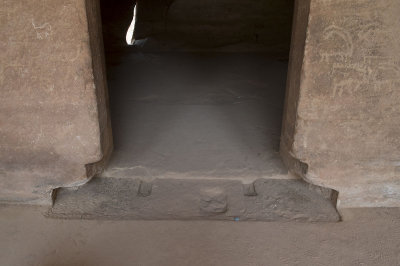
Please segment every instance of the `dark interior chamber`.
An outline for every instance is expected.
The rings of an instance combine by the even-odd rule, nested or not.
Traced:
[[[288,174],[279,157],[279,147],[292,21],[293,1],[275,0],[264,1],[210,0],[201,1],[187,0],[160,0],[138,1],[135,32],[136,45],[128,46],[125,41],[126,32],[132,20],[134,1],[101,1],[111,115],[115,147],[109,166],[102,175],[129,178],[233,178],[248,179],[281,177]]]

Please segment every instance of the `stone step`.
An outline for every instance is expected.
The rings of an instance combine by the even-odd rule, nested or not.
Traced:
[[[338,222],[340,217],[335,207],[337,195],[336,191],[311,185],[301,180],[265,179],[260,179],[250,184],[244,184],[240,181],[223,179],[209,180],[157,179],[151,182],[145,182],[138,179],[97,177],[81,187],[75,188],[64,188],[58,189],[54,204],[49,210],[46,215],[53,218],[78,219],[147,219],[152,220],[173,219],[188,220],[201,219],[224,220],[285,221]]]

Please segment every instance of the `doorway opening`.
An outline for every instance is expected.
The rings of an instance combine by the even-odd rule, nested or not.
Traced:
[[[114,139],[114,150],[108,167],[102,175],[107,177],[126,178],[138,178],[149,181],[157,178],[200,179],[224,178],[251,181],[261,178],[289,178],[289,174],[279,155],[279,148],[288,62],[294,0],[251,1],[225,0],[214,1],[176,0],[121,1],[101,0],[101,6],[112,124]],[[137,14],[132,22],[135,6]],[[126,35],[129,27],[132,35]]]
[[[97,219],[200,219],[284,221],[292,220],[315,221],[336,221],[340,219],[335,207],[337,193],[331,190],[311,185],[290,174],[281,159],[279,151],[291,32],[293,1],[273,0],[266,1],[210,0],[150,0],[137,2],[133,45],[127,45],[127,31],[132,22],[135,2],[129,0],[111,1],[101,0],[106,61],[114,144],[114,151],[104,172],[79,189],[61,189],[57,194],[57,201],[51,211],[53,217],[72,217]]]

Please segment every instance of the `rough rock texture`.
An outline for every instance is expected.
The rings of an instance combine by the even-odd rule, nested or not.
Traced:
[[[400,206],[400,140],[399,136],[400,122],[400,21],[398,17],[400,10],[400,2],[396,0],[368,0],[358,1],[336,0],[313,0],[309,1],[297,1],[295,26],[293,38],[290,74],[288,79],[287,106],[282,137],[281,150],[286,162],[295,171],[312,183],[339,190],[340,207],[365,206]],[[302,60],[297,56],[305,53]]]
[[[43,208],[22,206],[0,206],[0,265],[9,266],[33,265],[82,266],[130,266],[134,265],[157,266],[213,266],[218,265],[241,266],[282,265],[311,266],[353,266],[357,265],[370,266],[398,266],[400,259],[400,208],[367,208],[352,210],[343,222],[337,223],[268,222],[204,221],[138,221],[132,220],[114,221],[45,219],[42,214]]]
[[[335,208],[336,192],[331,190],[311,185],[301,180],[275,180],[259,179],[253,183],[257,195],[246,196],[242,182],[224,179],[216,180],[199,180],[157,179],[150,183],[146,183],[147,188],[152,185],[151,192],[144,197],[142,193],[143,182],[138,179],[114,178],[105,178],[95,178],[90,182],[78,188],[64,188],[59,190],[54,206],[50,209],[47,215],[54,218],[85,219],[210,219],[225,220],[304,221],[337,222],[340,218]]]
[[[102,60],[102,48],[98,5],[97,1],[71,0],[26,0],[20,1],[0,0],[0,32],[2,37],[0,41],[0,85],[1,89],[0,100],[0,200],[5,201],[33,202],[42,203],[50,199],[51,188],[81,183],[96,172],[96,167],[85,166],[102,160],[111,147],[111,134],[107,112],[107,99]],[[88,22],[87,13],[90,18]]]
[[[396,0],[365,0],[359,1],[337,0],[297,0],[285,118],[282,137],[281,150],[284,159],[293,171],[315,184],[336,189],[340,192],[341,207],[364,206],[400,206],[400,107],[400,37],[400,2]],[[112,146],[102,59],[101,37],[98,1],[92,0],[0,0],[0,88],[0,200],[7,201],[40,202],[49,197],[52,188],[83,183],[98,171],[98,162],[103,162]],[[153,14],[162,14],[148,18],[143,10],[137,30],[151,24],[151,34],[163,29],[167,35],[176,35],[203,45],[221,45],[250,39],[273,47],[276,40],[283,44],[284,33],[275,30],[285,28],[288,9],[265,24],[259,22],[276,7],[284,5],[284,1],[259,2],[218,1],[177,1],[171,2],[153,0],[164,5],[159,12],[155,3]],[[143,197],[152,191],[144,185]],[[265,37],[269,34],[277,38],[272,40]],[[141,3],[149,6],[152,1]],[[223,16],[221,10],[228,13]]]

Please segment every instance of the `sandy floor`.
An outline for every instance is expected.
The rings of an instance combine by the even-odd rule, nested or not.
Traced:
[[[10,266],[39,265],[43,266],[56,265],[96,265],[202,265],[311,265],[400,265],[400,211],[396,209],[369,210],[368,212],[360,210],[347,214],[348,221],[340,223],[322,223],[318,224],[302,223],[220,222],[146,221],[103,221],[53,220],[44,218],[41,214],[41,209],[35,208],[2,206],[0,210],[0,265]]]
[[[115,148],[108,168],[102,176],[149,179],[162,178],[231,178],[253,180],[260,178],[288,178],[287,171],[282,163],[278,152],[284,99],[287,63],[271,60],[265,53],[210,53],[137,53],[125,54],[123,60],[108,64],[108,74],[113,131]]]

